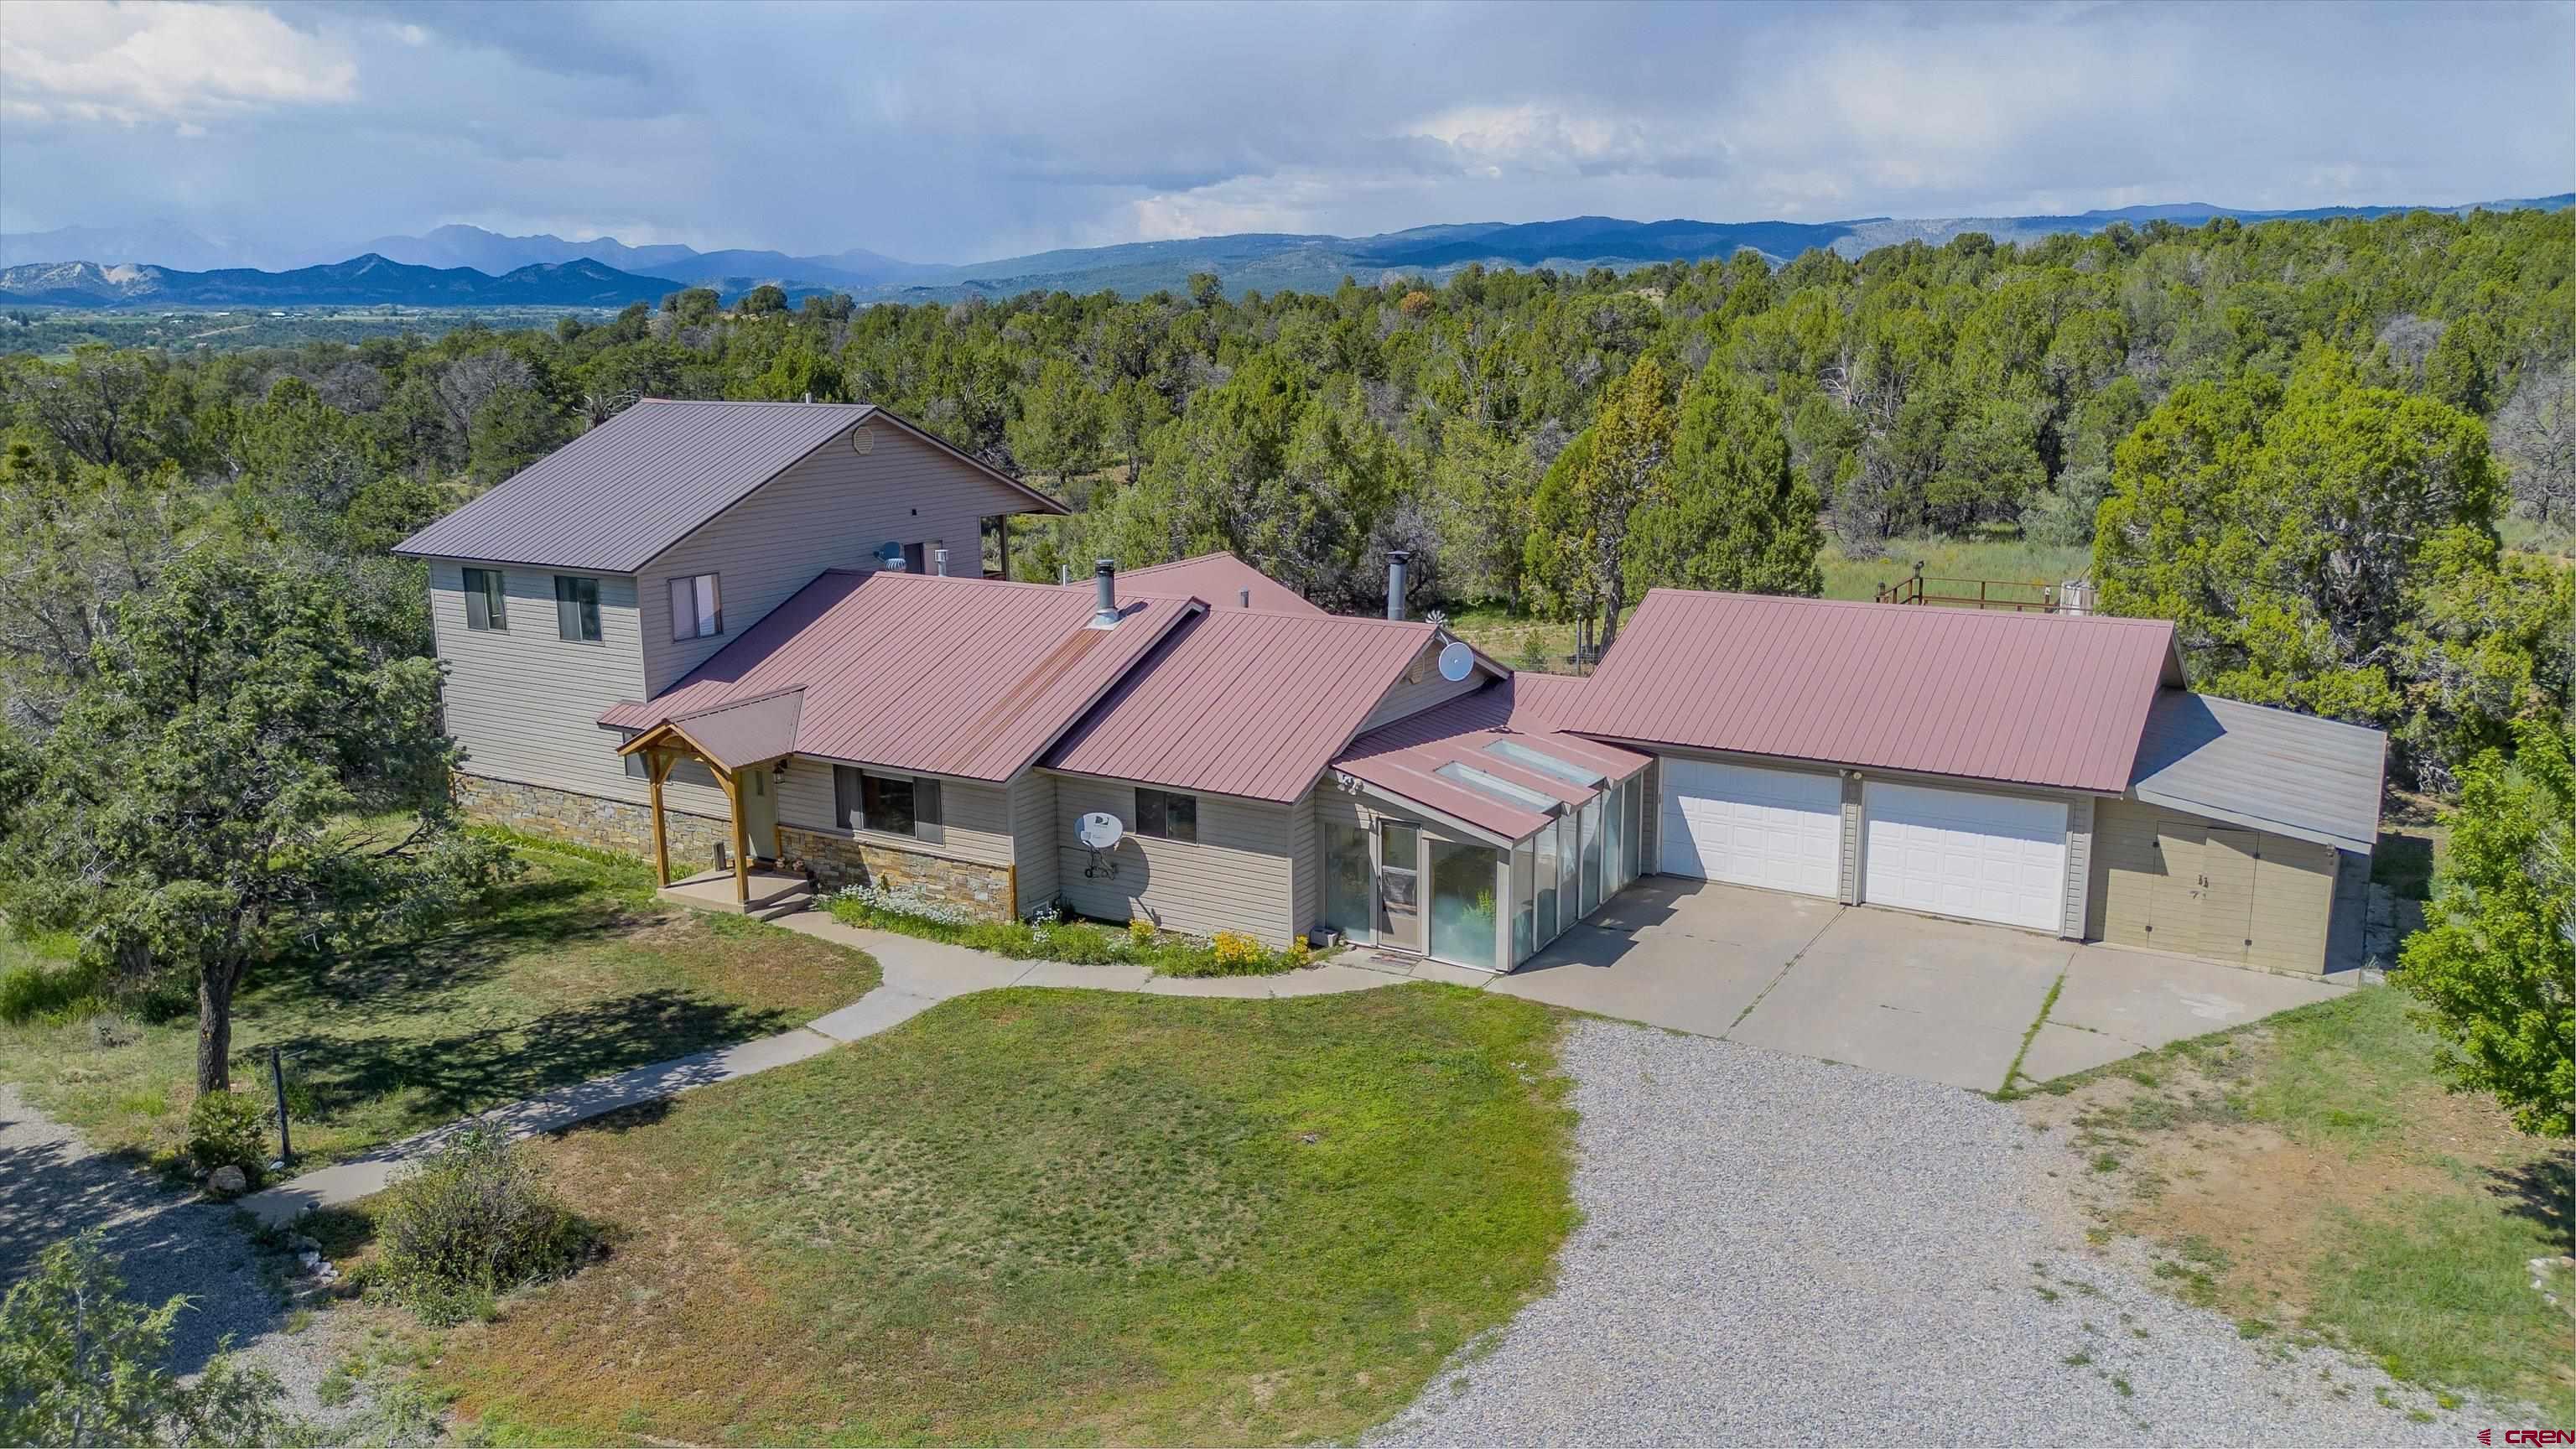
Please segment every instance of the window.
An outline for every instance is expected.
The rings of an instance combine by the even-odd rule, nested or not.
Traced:
[[[1140,788],[1136,792],[1136,833],[1141,836],[1187,842],[1196,842],[1196,801],[1194,795]]]
[[[836,822],[843,828],[906,836],[935,844],[945,838],[940,781],[909,776],[879,774],[846,766],[834,766]]]
[[[553,580],[560,638],[567,641],[596,643],[602,640],[598,595],[598,579],[589,577],[555,576]]]
[[[672,579],[669,586],[673,640],[680,641],[717,635],[723,632],[718,574],[703,574]]]
[[[502,571],[468,568],[462,570],[467,622],[469,629],[506,631],[505,575]]]

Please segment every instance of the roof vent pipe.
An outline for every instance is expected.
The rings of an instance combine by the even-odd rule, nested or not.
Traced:
[[[943,547],[934,550],[934,566],[933,571],[936,575],[943,576],[947,575],[948,550]]]
[[[1388,576],[1387,619],[1401,622],[1406,616],[1405,596],[1410,552],[1403,550],[1392,550],[1387,554]]]
[[[1248,588],[1238,589],[1239,607],[1248,609],[1251,604],[1251,592]]]
[[[1113,559],[1101,558],[1095,562],[1096,610],[1090,626],[1097,628],[1114,628],[1119,616],[1115,593],[1115,565]]]

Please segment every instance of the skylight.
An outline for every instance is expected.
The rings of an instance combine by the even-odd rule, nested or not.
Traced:
[[[1484,745],[1484,751],[1512,764],[1589,788],[1601,786],[1607,778],[1602,772],[1563,760],[1516,741],[1498,740]]]
[[[1451,762],[1438,766],[1433,773],[1439,777],[1535,813],[1553,815],[1559,810],[1560,801],[1457,762]]]

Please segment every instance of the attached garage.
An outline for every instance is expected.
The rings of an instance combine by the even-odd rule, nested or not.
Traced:
[[[1667,755],[1662,762],[1658,869],[1667,874],[1830,897],[1838,892],[1841,848],[1841,782],[1838,774],[1772,769]]]
[[[1873,780],[1863,787],[1862,899],[1869,903],[2053,932],[2061,926],[2066,896],[2069,806],[2065,800],[1935,788]]]

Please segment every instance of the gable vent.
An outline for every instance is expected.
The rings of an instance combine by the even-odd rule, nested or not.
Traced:
[[[851,445],[854,453],[860,456],[867,456],[872,452],[875,440],[874,432],[869,426],[861,425],[853,429],[851,435]]]

